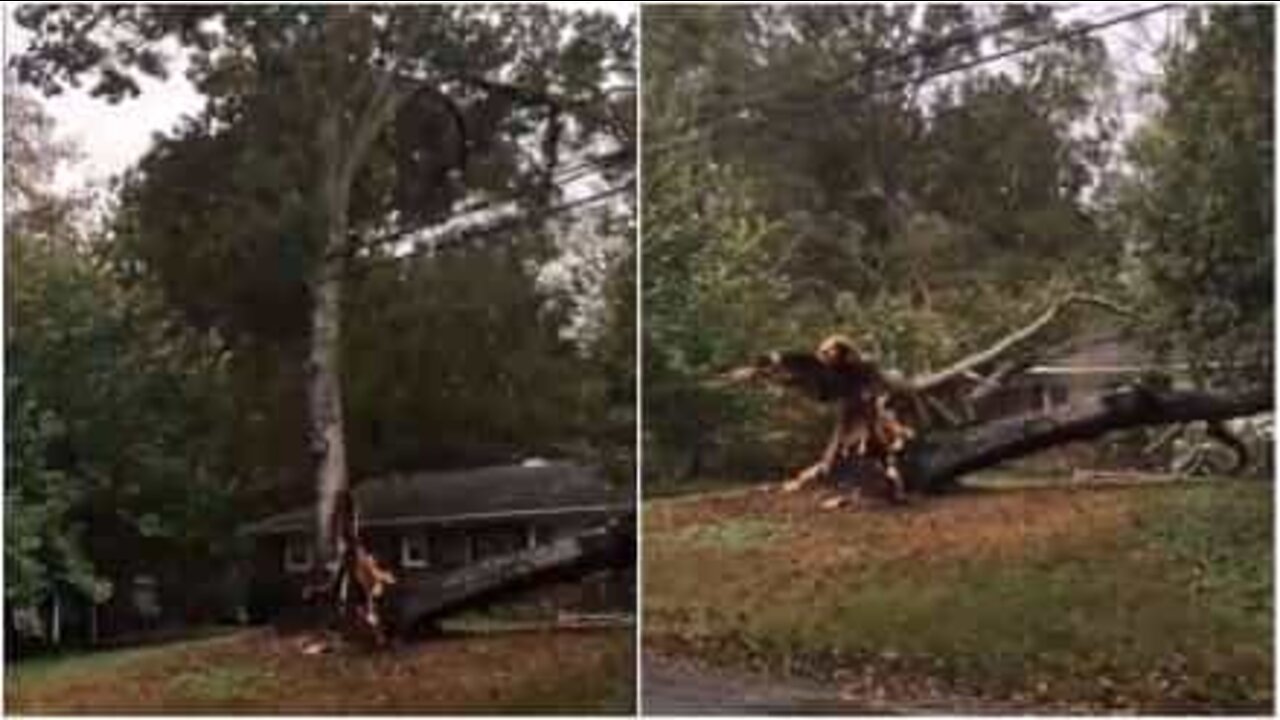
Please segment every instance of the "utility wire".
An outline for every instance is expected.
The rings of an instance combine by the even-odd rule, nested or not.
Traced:
[[[907,49],[881,57],[873,57],[853,69],[816,82],[816,90],[820,91],[835,88],[861,76],[869,76],[878,71],[889,69],[909,62],[920,57],[942,53],[955,48],[971,45],[989,37],[1014,30],[1041,20],[1040,16],[1025,15],[1010,18],[985,26],[958,31],[942,37],[918,41]],[[781,99],[790,92],[790,87],[748,93],[729,100],[736,108],[719,116],[700,121],[695,120],[693,125],[705,124],[708,128],[734,119],[732,113],[749,105],[772,102]],[[1078,5],[1064,7],[1064,13],[1080,6]]]
[[[1144,8],[1095,22],[1076,26],[996,52],[961,61],[933,70],[915,75],[890,85],[855,94],[848,99],[855,102],[867,99],[877,94],[894,91],[928,82],[938,78],[972,69],[1017,55],[1026,53],[1044,46],[1076,39],[1111,27],[1175,8],[1176,4],[1163,4],[1157,6]],[[726,115],[703,124],[702,131],[695,127],[688,134],[663,142],[645,144],[645,152],[663,153],[700,140],[705,130],[738,119],[733,115]],[[802,102],[807,106],[827,99],[825,97],[815,97]]]
[[[418,247],[408,252],[396,255],[372,256],[363,258],[364,262],[398,262],[412,259],[422,255],[457,249],[498,234],[516,231],[526,223],[545,220],[590,205],[596,204],[635,188],[633,181],[629,180],[616,186],[539,211],[508,215],[487,223],[462,228],[449,232],[443,232],[437,237],[417,241]]]
[[[550,177],[553,184],[562,188],[580,180],[599,175],[626,158],[629,153],[624,148],[603,154],[587,155],[555,170]],[[448,218],[440,222],[437,226],[455,222],[465,217],[493,210],[514,203],[526,197],[526,193],[511,193],[504,196],[488,198],[464,204],[451,213]],[[396,228],[370,238],[357,242],[359,250],[373,249],[401,242],[413,236],[430,231],[423,227]]]

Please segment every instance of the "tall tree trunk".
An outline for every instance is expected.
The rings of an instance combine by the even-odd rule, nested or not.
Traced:
[[[347,239],[349,184],[344,181],[339,117],[332,115],[321,120],[320,139],[324,175],[318,216],[323,219],[323,242],[312,266],[309,346],[307,358],[307,415],[311,458],[317,485],[317,540],[320,558],[327,561],[334,551],[333,514],[336,498],[349,487],[347,469],[341,386],[341,306],[344,274],[341,265]]]
[[[357,173],[382,129],[391,121],[407,94],[396,91],[394,72],[371,75],[368,71],[347,77],[343,69],[347,60],[343,34],[352,29],[353,17],[345,12],[326,13],[326,61],[331,78],[345,78],[355,84],[348,86],[339,81],[324,90],[327,100],[321,104],[316,150],[320,159],[320,185],[315,216],[320,224],[316,228],[322,240],[313,259],[309,281],[311,318],[307,359],[307,415],[310,452],[317,488],[317,540],[320,558],[326,561],[336,556],[335,511],[339,497],[349,493],[341,384],[341,312],[343,287],[350,251],[350,197]],[[353,98],[363,98],[363,103],[354,113],[350,104]]]

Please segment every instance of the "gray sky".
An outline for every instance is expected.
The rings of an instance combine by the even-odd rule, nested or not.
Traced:
[[[144,92],[138,98],[111,105],[80,92],[69,91],[60,96],[45,100],[46,108],[55,120],[60,135],[77,143],[85,158],[58,183],[70,187],[102,181],[126,168],[142,156],[150,144],[154,133],[169,129],[183,114],[198,110],[202,100],[179,71],[166,82],[143,80]],[[1102,33],[1117,64],[1125,101],[1124,113],[1126,129],[1134,128],[1147,108],[1133,92],[1143,79],[1154,76],[1160,66],[1154,52],[1162,42],[1179,12],[1157,14],[1141,21],[1115,27]],[[1059,11],[1064,18],[1107,17],[1150,3],[1070,3]],[[27,42],[26,33],[10,20],[14,4],[5,3],[5,53],[20,51]],[[635,4],[598,2],[594,3],[572,3],[576,7],[593,7],[627,16],[635,12]]]
[[[175,70],[166,82],[144,79],[141,83],[143,91],[139,97],[111,105],[82,91],[68,91],[57,97],[44,99],[45,108],[54,119],[59,137],[74,141],[83,153],[82,161],[65,170],[57,183],[68,189],[101,182],[122,171],[141,157],[151,145],[153,134],[170,129],[183,114],[195,112],[201,107],[202,100],[180,70]],[[29,34],[11,20],[16,3],[4,3],[4,39],[6,66],[9,54],[20,52],[29,40]],[[601,9],[626,17],[634,13],[634,3],[590,2],[570,3],[552,2],[551,5],[571,6],[577,9]]]

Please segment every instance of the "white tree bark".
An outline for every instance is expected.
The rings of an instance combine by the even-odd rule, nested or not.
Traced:
[[[379,133],[393,118],[405,95],[395,90],[393,73],[385,72],[370,84],[367,76],[360,78],[360,85],[369,85],[368,97],[359,112],[349,114],[344,102],[352,98],[349,93],[328,89],[340,101],[327,103],[328,110],[319,121],[318,152],[321,159],[321,191],[317,197],[317,217],[323,220],[321,248],[314,259],[308,286],[311,293],[309,347],[306,366],[308,440],[317,486],[317,542],[320,558],[327,562],[338,550],[334,533],[334,512],[338,496],[349,488],[341,382],[341,336],[343,288],[350,248],[349,206],[352,188],[358,171]],[[342,63],[340,52],[330,58],[333,63]],[[355,118],[349,123],[343,120],[349,115]]]
[[[333,524],[332,519],[335,499],[348,484],[341,386],[341,331],[342,269],[340,265],[346,240],[348,191],[342,184],[339,118],[332,115],[321,121],[320,138],[324,175],[319,212],[324,221],[323,241],[320,253],[314,260],[310,282],[311,294],[309,348],[307,359],[307,404],[308,436],[318,493],[317,511],[319,556],[327,562],[334,549]]]

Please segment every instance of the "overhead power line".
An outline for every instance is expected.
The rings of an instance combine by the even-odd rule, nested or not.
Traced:
[[[362,265],[371,262],[398,262],[415,258],[422,255],[474,246],[478,243],[496,236],[513,233],[530,223],[537,223],[591,205],[595,205],[634,189],[634,181],[628,180],[619,184],[580,198],[573,199],[539,211],[506,214],[487,221],[439,233],[435,236],[413,241],[416,246],[407,252],[395,255],[378,255],[364,258]]]
[[[995,52],[956,62],[940,68],[917,74],[894,83],[867,91],[856,93],[848,99],[855,102],[868,99],[876,95],[926,83],[950,75],[966,71],[1038,49],[1045,46],[1077,39],[1123,23],[1132,22],[1145,17],[1178,7],[1171,3],[1139,9],[1094,22],[1075,26]],[[706,130],[737,119],[732,113],[702,123],[702,127],[695,127],[685,134],[667,141],[655,143],[647,143],[644,148],[645,153],[660,153],[669,151],[697,141],[702,138]],[[803,101],[789,101],[787,105],[803,104],[810,105],[825,101],[827,97],[820,95]]]
[[[1033,15],[1024,15],[1019,17],[1009,18],[985,26],[958,31],[941,37],[918,41],[904,50],[872,58],[852,69],[821,80],[816,83],[818,91],[835,88],[861,76],[867,76],[902,65],[918,58],[941,53],[957,48],[971,45],[989,37],[1008,32],[1043,19]],[[733,112],[750,105],[779,101],[791,91],[789,87],[744,94],[731,99],[734,109],[703,121],[695,121],[694,125],[703,125],[702,130],[733,120]],[[1065,8],[1069,10],[1079,5]]]

